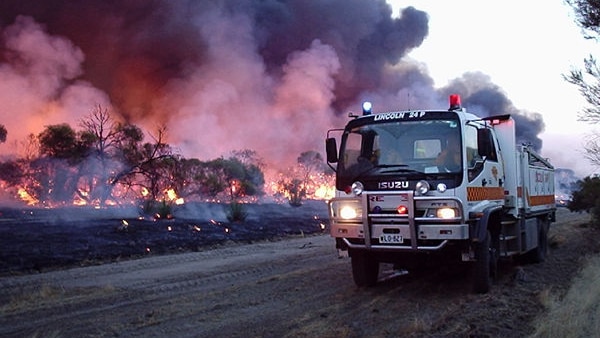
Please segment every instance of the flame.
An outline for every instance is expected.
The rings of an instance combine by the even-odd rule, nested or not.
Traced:
[[[169,200],[173,200],[177,198],[177,196],[174,190],[173,189],[169,189],[165,192],[166,194],[169,199]]]
[[[329,200],[335,196],[335,187],[333,186],[325,185],[321,185],[315,189],[314,196],[315,199]]]
[[[177,195],[174,189],[169,189],[165,191],[165,195],[166,194],[168,200],[175,203],[177,205],[183,205],[185,202],[186,201],[182,198],[177,196]]]
[[[19,198],[23,201],[27,203],[27,205],[35,205],[39,203],[39,200],[32,196],[23,188],[19,188],[18,191]]]
[[[299,181],[295,187],[297,192],[303,190],[304,194],[302,199],[329,200],[335,196],[334,176],[330,174],[318,173],[317,174],[311,175],[307,179]],[[290,191],[289,186],[291,182],[290,178],[296,177],[300,180],[298,175],[294,176],[294,173],[286,174],[280,172],[280,173],[267,179],[266,189],[268,193],[284,202],[285,200],[289,200],[293,197]]]
[[[83,206],[87,205],[87,201],[79,197],[76,197],[73,201],[73,205],[79,206]]]

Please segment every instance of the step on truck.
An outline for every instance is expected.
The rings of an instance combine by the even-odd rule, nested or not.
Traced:
[[[555,221],[554,167],[530,147],[516,142],[515,121],[509,114],[481,118],[469,113],[462,107],[459,95],[450,95],[450,108],[446,110],[419,110],[372,113],[371,103],[363,103],[363,115],[348,114],[351,119],[343,129],[332,129],[327,132],[326,146],[327,162],[336,172],[336,194],[328,203],[332,235],[339,250],[347,250],[350,257],[354,282],[360,287],[377,284],[380,263],[392,263],[397,268],[409,271],[421,269],[432,263],[450,260],[471,265],[473,288],[476,293],[488,293],[495,276],[499,259],[521,257],[533,262],[544,262],[548,247],[547,236],[550,224]]]

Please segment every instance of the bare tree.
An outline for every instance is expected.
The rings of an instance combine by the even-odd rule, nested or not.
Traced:
[[[578,87],[579,91],[588,104],[579,114],[579,120],[595,124],[600,123],[600,69],[594,56],[592,55],[584,59],[584,65],[583,70],[579,69],[572,69],[570,73],[563,76],[566,81]],[[596,0],[565,0],[573,9],[575,13],[577,22],[584,31],[584,37],[591,39],[598,39],[600,36],[600,1]],[[593,165],[600,166],[600,156],[598,152],[600,149],[600,135],[597,131],[588,140],[584,147],[586,157]]]
[[[584,35],[586,38],[595,39],[600,35],[600,1],[596,0],[566,0],[564,1],[573,8],[576,18],[576,22],[585,30]]]
[[[80,121],[80,125],[92,139],[92,148],[83,171],[83,182],[79,182],[85,187],[86,195],[80,194],[80,197],[89,201],[96,200],[103,206],[111,194],[112,187],[109,183],[110,172],[116,170],[119,166],[115,159],[116,153],[116,145],[119,138],[119,124],[113,120],[107,108],[98,105],[92,109],[88,117]]]
[[[588,139],[584,145],[585,153],[583,154],[585,158],[595,165],[600,166],[600,133],[593,133]]]

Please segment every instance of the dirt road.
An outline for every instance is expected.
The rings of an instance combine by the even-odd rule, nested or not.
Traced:
[[[573,214],[560,208],[557,221],[550,230],[551,252],[544,264],[518,266],[514,263],[501,265],[501,276],[488,295],[475,295],[470,292],[470,284],[463,271],[450,269],[424,275],[392,275],[392,270],[384,269],[377,288],[359,289],[352,282],[348,256],[339,258],[332,239],[326,235],[293,238],[280,241],[228,246],[208,251],[154,257],[109,264],[0,279],[0,337],[97,337],[101,336],[188,337],[337,337],[390,336],[439,337],[443,336],[504,337],[522,337],[532,332],[531,320],[544,309],[540,299],[549,293],[563,293],[577,272],[582,256],[598,251],[598,231],[581,225],[589,219],[587,215]]]

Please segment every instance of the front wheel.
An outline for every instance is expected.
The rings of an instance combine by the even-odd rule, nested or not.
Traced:
[[[492,282],[492,270],[491,266],[493,262],[491,261],[492,256],[490,252],[491,236],[490,232],[488,231],[484,240],[475,244],[474,248],[476,261],[474,262],[473,271],[473,284],[474,292],[483,294],[488,292],[490,290]]]
[[[379,271],[379,262],[369,252],[363,251],[350,251],[352,270],[353,277],[355,284],[359,287],[369,287],[374,286],[377,282]]]

